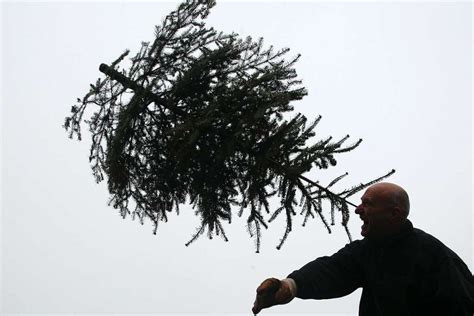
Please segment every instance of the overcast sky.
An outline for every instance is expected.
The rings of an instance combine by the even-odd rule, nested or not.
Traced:
[[[230,242],[202,237],[189,247],[184,246],[195,231],[198,221],[191,209],[184,207],[180,215],[161,225],[155,237],[150,222],[143,226],[129,218],[123,220],[112,207],[107,206],[108,196],[105,183],[95,184],[88,163],[90,136],[85,128],[82,142],[69,140],[61,126],[75,100],[87,93],[89,85],[102,75],[98,70],[99,63],[111,63],[128,47],[135,54],[143,41],[153,41],[154,28],[179,2],[42,3],[2,2],[2,91],[1,95],[2,171],[2,240],[1,309],[3,313],[159,313],[250,314],[256,286],[264,279],[271,276],[282,278],[316,257],[331,254],[349,242],[343,228],[337,225],[330,236],[317,218],[304,228],[299,225],[304,218],[296,219],[294,229],[280,252],[275,248],[284,231],[283,218],[264,232],[261,253],[257,254],[245,228],[245,218],[226,226]],[[339,157],[337,167],[323,172],[314,169],[307,177],[325,182],[347,171],[351,174],[340,184],[339,189],[372,179],[395,168],[398,172],[388,180],[404,186],[411,196],[411,219],[415,226],[435,236],[456,252],[473,272],[472,159],[472,26],[471,3],[351,2],[245,2],[219,1],[206,22],[219,30],[264,38],[266,45],[291,48],[290,55],[303,54],[295,68],[310,94],[295,105],[295,110],[313,119],[322,114],[317,137],[351,135],[354,141],[363,137],[364,143],[354,151]],[[279,306],[261,313],[309,314],[340,313],[357,314],[360,290],[347,297],[325,301],[305,301],[297,299],[285,306]],[[360,238],[360,219],[352,214],[350,225],[353,236]],[[361,193],[350,200],[359,203]]]

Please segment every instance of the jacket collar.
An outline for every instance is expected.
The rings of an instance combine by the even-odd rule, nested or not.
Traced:
[[[376,247],[380,247],[389,246],[394,244],[403,239],[414,231],[414,228],[412,223],[407,218],[406,220],[402,225],[399,231],[396,233],[392,235],[386,237],[380,240],[372,240],[368,238],[366,238],[369,244]]]

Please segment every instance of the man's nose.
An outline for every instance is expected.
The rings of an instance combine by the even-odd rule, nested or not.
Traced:
[[[360,205],[355,208],[355,212],[356,214],[360,214],[362,211],[362,206]]]

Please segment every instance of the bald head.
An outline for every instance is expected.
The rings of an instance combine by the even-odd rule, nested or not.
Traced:
[[[407,193],[403,188],[398,185],[391,183],[386,182],[382,182],[373,185],[367,190],[372,190],[383,199],[392,206],[400,208],[405,218],[409,215],[410,206],[409,197]]]
[[[361,234],[365,237],[373,239],[380,239],[393,234],[400,230],[402,226],[406,221],[410,208],[408,195],[405,190],[396,184],[383,182],[370,186],[366,191],[361,198],[362,203],[356,208],[355,213],[359,215],[363,223]]]

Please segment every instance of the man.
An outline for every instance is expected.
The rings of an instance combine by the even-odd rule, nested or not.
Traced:
[[[347,245],[332,256],[318,258],[292,273],[285,279],[281,280],[274,278],[267,279],[257,289],[257,296],[252,310],[255,315],[265,308],[290,302],[294,297],[305,299],[328,299],[348,295],[358,288],[363,287],[359,308],[359,316],[392,316],[424,316],[472,316],[474,312],[474,278],[465,263],[452,251],[431,235],[413,227],[408,217],[410,207],[408,194],[400,186],[389,183],[378,183],[368,188],[361,199],[362,203],[355,210],[363,222],[361,234],[365,239],[355,241]]]

